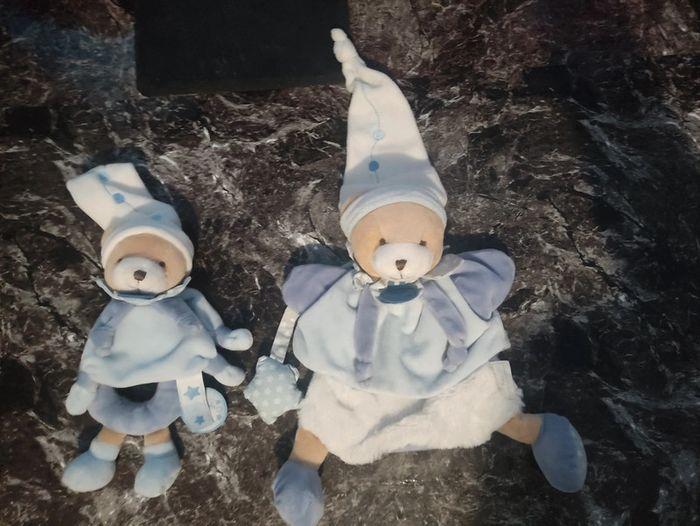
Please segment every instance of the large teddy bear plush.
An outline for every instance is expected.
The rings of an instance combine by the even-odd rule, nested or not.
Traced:
[[[190,430],[201,433],[214,430],[224,422],[227,412],[226,400],[216,389],[204,387],[202,372],[209,373],[224,385],[237,386],[244,378],[243,371],[231,365],[217,352],[216,345],[232,350],[246,350],[252,345],[252,336],[247,329],[230,330],[200,292],[187,287],[194,251],[192,242],[182,230],[179,218],[172,206],[153,199],[132,164],[114,164],[98,167],[68,182],[67,187],[77,205],[104,229],[101,246],[101,259],[105,279],[96,282],[111,299],[90,332],[82,356],[78,378],[65,401],[68,412],[76,416],[86,411],[103,426],[86,451],[67,465],[62,478],[63,484],[74,491],[83,492],[96,490],[108,484],[115,472],[115,462],[126,435],[144,435],[144,463],[136,475],[134,490],[141,496],[154,497],[163,493],[174,483],[182,465],[169,431],[169,425],[181,417]]]
[[[561,491],[576,492],[583,487],[587,467],[581,438],[566,418],[553,414],[523,414],[522,394],[512,379],[509,363],[497,358],[510,344],[497,310],[508,293],[514,278],[514,264],[506,254],[496,250],[483,250],[443,256],[446,192],[429,160],[408,103],[394,82],[386,74],[367,68],[342,30],[333,30],[334,49],[352,95],[348,118],[347,161],[340,196],[341,223],[354,264],[351,268],[311,264],[294,268],[283,286],[283,298],[298,317],[292,340],[294,356],[314,374],[298,412],[299,426],[291,456],[281,468],[273,484],[274,501],[280,515],[290,526],[316,525],[323,512],[323,495],[318,469],[330,452],[349,464],[366,464],[392,452],[477,446],[489,440],[494,430],[532,447],[536,461],[550,484]]]

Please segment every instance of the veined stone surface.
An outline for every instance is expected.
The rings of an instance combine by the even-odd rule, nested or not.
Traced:
[[[583,436],[591,464],[584,492],[568,496],[549,488],[527,448],[499,436],[480,448],[393,455],[367,466],[347,466],[331,457],[322,470],[327,502],[324,525],[691,524],[700,522],[698,473],[700,469],[700,271],[700,40],[697,5],[685,0],[600,0],[589,2],[550,0],[361,0],[351,3],[351,30],[359,51],[395,76],[415,111],[427,148],[449,193],[448,243],[453,251],[486,246],[507,246],[517,265],[516,284],[501,311],[514,346],[507,354],[530,411],[567,414]],[[132,20],[127,8],[105,0],[1,0],[0,15],[0,524],[214,524],[281,525],[272,505],[270,483],[290,449],[296,420],[292,413],[266,426],[237,389],[229,389],[229,421],[215,433],[196,437],[177,424],[185,449],[184,470],[165,498],[139,499],[130,488],[142,458],[135,438],[122,450],[115,479],[104,491],[76,495],[61,487],[59,477],[92,420],[68,416],[62,404],[76,373],[87,332],[107,299],[90,279],[99,276],[99,229],[71,202],[64,181],[101,162],[132,161],[139,167],[158,197],[174,203],[197,244],[193,284],[204,292],[231,327],[250,327],[256,339],[253,351],[230,356],[251,371],[258,355],[267,352],[283,309],[279,287],[290,261],[345,258],[336,207],[349,96],[340,85],[269,92],[146,98],[135,90]]]

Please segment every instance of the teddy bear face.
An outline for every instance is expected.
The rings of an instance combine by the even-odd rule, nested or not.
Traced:
[[[375,279],[398,282],[413,282],[428,273],[441,259],[443,247],[444,225],[440,217],[428,208],[418,204],[408,202],[390,204],[374,210],[362,218],[351,232],[350,243],[355,260],[362,270]]]
[[[124,292],[155,294],[161,293],[179,284],[187,275],[187,265],[185,259],[179,250],[167,240],[154,234],[137,234],[121,240],[111,252],[107,261],[104,266],[105,274],[105,283],[115,291]]]

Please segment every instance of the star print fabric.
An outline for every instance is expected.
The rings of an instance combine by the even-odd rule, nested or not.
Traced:
[[[302,395],[296,385],[298,374],[295,368],[274,358],[264,356],[258,360],[255,376],[244,391],[244,396],[254,405],[264,423],[271,424],[281,415],[290,410],[296,409],[299,405]]]
[[[212,431],[221,426],[226,419],[227,407],[226,401],[220,393],[212,388],[205,388],[201,373],[176,381],[181,411],[181,418],[190,431],[196,433],[204,433]]]

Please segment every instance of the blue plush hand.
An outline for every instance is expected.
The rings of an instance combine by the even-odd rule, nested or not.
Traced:
[[[226,386],[230,387],[234,387],[240,384],[245,379],[245,375],[244,371],[237,367],[232,365],[229,365],[214,376],[217,381]]]
[[[244,395],[255,407],[263,421],[268,424],[272,424],[279,416],[288,411],[297,408],[301,399],[301,393],[296,385],[298,374],[295,368],[290,365],[282,363],[276,359],[266,356],[259,358],[256,369],[256,375],[244,391]]]
[[[209,361],[204,371],[204,372],[213,376],[222,384],[231,387],[239,385],[245,379],[245,372],[241,369],[228,363],[221,355],[217,355],[216,357]]]
[[[72,415],[79,415],[85,413],[88,408],[96,396],[96,390],[85,386],[79,382],[75,382],[71,388],[65,402],[65,406],[68,413]]]
[[[242,351],[250,349],[253,343],[253,338],[251,332],[246,329],[241,329],[231,330],[223,326],[216,329],[216,340],[218,345],[226,349],[234,351]]]

